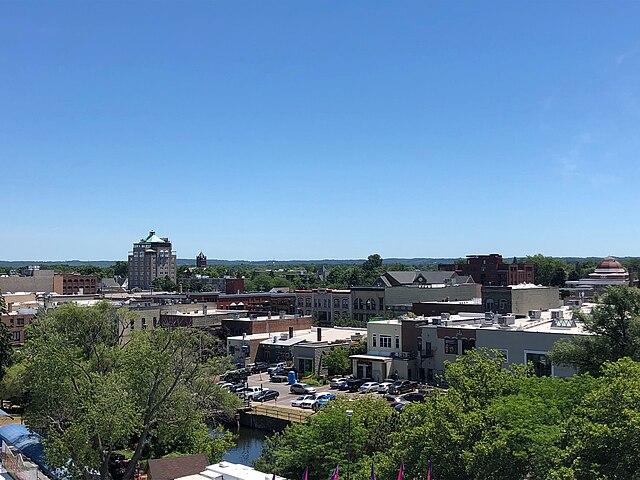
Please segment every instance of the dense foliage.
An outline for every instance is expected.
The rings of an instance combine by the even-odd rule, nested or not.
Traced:
[[[425,479],[429,460],[433,460],[433,477],[440,480],[497,479],[639,479],[640,463],[637,448],[640,437],[640,364],[627,358],[605,364],[598,379],[586,374],[566,379],[532,376],[525,366],[508,371],[502,368],[502,359],[493,352],[470,352],[447,366],[448,393],[435,395],[422,404],[412,404],[397,414],[381,399],[339,400],[304,424],[292,426],[268,441],[255,465],[264,471],[295,479],[307,465],[312,479],[328,478],[337,463],[343,472],[351,451],[351,478],[368,478],[371,463],[375,462],[378,478],[395,478],[400,462],[404,461],[407,480]],[[346,409],[354,410],[350,437],[347,431]]]
[[[231,440],[229,435],[209,436],[208,425],[223,417],[233,415],[237,406],[237,398],[217,387],[210,380],[229,367],[228,362],[207,355],[213,348],[209,337],[188,329],[164,330],[136,330],[128,338],[125,334],[131,313],[123,310],[117,310],[103,302],[94,307],[82,308],[71,304],[52,311],[41,317],[29,327],[22,370],[28,399],[26,418],[28,425],[46,432],[46,458],[51,468],[65,467],[74,478],[90,477],[93,470],[99,472],[104,479],[109,479],[108,464],[111,453],[118,450],[130,450],[133,460],[125,474],[125,480],[131,479],[136,461],[145,458],[162,456],[173,453],[208,453],[212,461],[219,459]]]
[[[615,361],[626,356],[640,362],[640,289],[623,286],[608,287],[590,314],[574,313],[582,322],[585,330],[592,335],[579,335],[568,340],[558,341],[550,355],[551,360],[556,364],[572,366],[580,372],[586,372],[598,376],[605,361]]]

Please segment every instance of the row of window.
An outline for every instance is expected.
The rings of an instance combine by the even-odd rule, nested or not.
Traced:
[[[363,302],[363,300],[359,298],[355,299],[353,303],[353,310],[376,310],[377,306],[379,311],[384,311],[384,298],[379,296],[378,301],[377,305],[375,299],[370,298]]]
[[[379,335],[379,348],[392,348],[392,337],[388,335]],[[377,348],[378,342],[378,336],[374,334],[372,337],[372,347]],[[400,350],[400,338],[397,334],[395,337],[395,348]]]
[[[146,330],[147,326],[147,322],[145,317],[141,317],[141,328]],[[154,315],[152,322],[153,326],[153,328],[157,328],[157,319]],[[134,320],[131,320],[130,325],[130,330],[134,330],[135,329],[135,325]]]
[[[314,299],[313,304],[313,308],[331,308],[331,299],[326,298],[321,300],[319,299]],[[347,309],[350,301],[346,298],[341,299],[339,298],[333,298],[333,308],[340,308]],[[297,301],[298,307],[311,307],[311,298],[308,297],[306,298],[299,297]]]
[[[489,312],[490,311],[494,311],[495,309],[495,303],[493,299],[487,299],[485,303],[485,311]],[[502,311],[506,310],[508,304],[507,300],[503,298],[504,299],[500,299],[498,304],[499,306],[499,310]]]

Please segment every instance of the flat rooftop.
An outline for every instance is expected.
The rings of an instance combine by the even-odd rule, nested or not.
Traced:
[[[493,321],[488,321],[483,313],[462,313],[449,316],[448,325],[434,324],[433,320],[442,322],[442,316],[417,317],[410,320],[414,321],[424,319],[425,323],[421,328],[449,328],[506,331],[520,331],[540,333],[583,335],[590,335],[584,330],[582,322],[573,319],[573,308],[565,306],[557,309],[545,310],[540,312],[540,318],[523,317],[513,319],[513,324],[503,325],[497,322],[500,315],[496,315]],[[583,313],[590,313],[595,304],[586,303],[579,309]],[[552,312],[562,312],[562,320],[556,320],[552,318]]]
[[[321,328],[322,343],[327,342],[333,342],[341,340],[348,340],[353,336],[358,334],[365,338],[367,334],[367,328],[361,328],[335,327],[333,328],[313,327],[311,329],[295,330],[293,337],[289,338],[288,332],[275,332],[255,334],[243,336],[238,336],[228,337],[228,340],[242,341],[243,339],[249,341],[260,341],[261,343],[287,346],[302,342],[312,343],[317,342],[317,329]],[[277,340],[273,341],[276,336]]]

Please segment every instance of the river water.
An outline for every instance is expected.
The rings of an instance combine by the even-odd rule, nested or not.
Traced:
[[[225,461],[251,466],[253,461],[259,457],[264,443],[264,439],[274,434],[271,432],[241,426],[239,430],[233,429],[231,431],[238,435],[237,446],[227,452],[223,459]]]

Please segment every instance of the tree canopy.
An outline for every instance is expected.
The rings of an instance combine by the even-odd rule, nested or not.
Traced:
[[[608,287],[590,314],[574,313],[583,322],[584,330],[592,335],[580,335],[567,340],[557,342],[550,354],[551,361],[557,364],[572,366],[580,372],[587,372],[596,376],[600,374],[602,365],[608,361],[615,361],[626,356],[636,361],[640,360],[640,289],[624,286]]]
[[[46,432],[45,452],[49,465],[54,468],[66,468],[73,478],[88,478],[97,470],[105,480],[109,478],[108,462],[111,455],[115,450],[130,449],[133,458],[125,473],[125,480],[132,479],[136,461],[149,455],[162,456],[171,453],[207,453],[216,461],[230,441],[228,434],[213,437],[208,434],[208,424],[225,415],[232,415],[237,401],[213,384],[212,379],[229,365],[219,359],[206,357],[204,353],[211,350],[209,337],[188,329],[163,330],[135,330],[128,339],[122,336],[132,314],[103,302],[93,307],[83,308],[70,304],[47,313],[29,327],[26,348],[25,379],[30,400],[25,413],[28,424]]]
[[[398,415],[382,399],[340,398],[304,424],[292,426],[267,441],[256,467],[295,479],[306,466],[310,467],[310,478],[327,478],[337,463],[343,470],[350,449],[352,478],[367,478],[373,461],[379,478],[395,478],[401,460],[405,465],[405,480],[425,480],[430,459],[433,463],[433,477],[444,480],[494,479],[503,480],[536,478],[555,479],[637,479],[640,463],[636,448],[640,437],[640,364],[628,358],[605,363],[599,379],[587,374],[564,379],[531,375],[527,366],[519,366],[507,371],[498,352],[472,351],[447,365],[446,373],[450,386],[446,394],[436,394],[423,404],[410,404]],[[346,410],[353,410],[351,437],[348,435]]]

